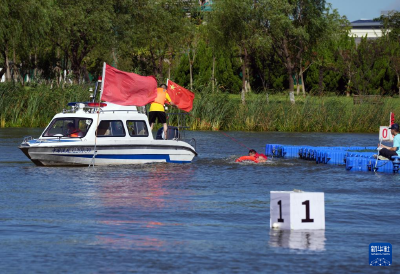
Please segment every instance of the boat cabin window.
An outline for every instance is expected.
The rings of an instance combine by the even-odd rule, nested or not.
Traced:
[[[81,138],[86,136],[86,134],[90,127],[92,123],[92,119],[80,118],[59,118],[53,120],[43,134],[43,137],[53,137],[51,136],[60,137]]]
[[[148,129],[145,121],[127,121],[127,126],[129,134],[132,137],[145,137],[149,136]]]
[[[97,136],[100,137],[125,137],[125,130],[122,121],[108,120],[104,120],[99,123],[99,124],[97,132]]]

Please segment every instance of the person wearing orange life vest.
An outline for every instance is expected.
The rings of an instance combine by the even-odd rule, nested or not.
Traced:
[[[68,123],[68,137],[83,137],[83,133],[78,129],[75,128],[74,123],[70,122],[72,123]]]
[[[171,100],[167,92],[167,87],[165,84],[163,84],[159,87],[161,88],[157,88],[157,95],[154,101],[151,103],[149,113],[149,121],[151,129],[152,131],[153,129],[154,124],[158,119],[158,122],[163,124],[164,134],[164,139],[167,139],[167,132],[168,128],[166,120],[166,114],[164,108],[164,104],[165,100],[169,100],[167,101],[171,103]]]
[[[266,162],[267,158],[267,156],[263,154],[259,153],[257,153],[254,149],[250,149],[248,153],[248,156],[243,156],[237,159],[235,162],[249,161],[253,161],[257,163],[264,162]]]
[[[254,149],[250,149],[248,155],[251,156],[255,157],[255,159],[259,162],[265,162],[267,160],[267,156],[266,155],[261,153],[257,153]]]

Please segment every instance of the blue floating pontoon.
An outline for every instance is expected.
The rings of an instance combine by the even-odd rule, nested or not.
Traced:
[[[374,157],[375,152],[370,151],[376,151],[376,147],[363,147],[359,146],[345,147],[324,147],[302,146],[297,146],[277,144],[267,144],[265,154],[270,157],[292,159],[298,159],[314,161],[319,164],[342,165],[346,167],[346,170],[353,171],[362,171],[369,172],[367,171],[389,173],[399,173],[400,157],[395,157],[394,161],[384,160],[376,160]]]

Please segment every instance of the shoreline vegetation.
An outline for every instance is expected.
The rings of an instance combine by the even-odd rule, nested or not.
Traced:
[[[251,93],[246,94],[246,105],[242,104],[240,96],[221,92],[222,91],[211,92],[211,88],[207,87],[196,93],[193,110],[189,114],[186,120],[190,130],[260,131],[303,132],[334,132],[343,133],[348,132],[371,133],[378,132],[380,125],[388,125],[390,112],[400,113],[399,98],[383,97],[378,104],[369,103],[353,104],[353,97],[337,96],[296,96],[295,105],[290,102],[288,93],[272,94],[267,97],[266,93],[257,94]],[[0,84],[0,127],[45,127],[56,113],[60,112],[67,107],[68,102],[84,102],[89,100],[89,85],[79,85],[62,88],[51,88],[45,85],[29,86],[24,86],[12,84]],[[177,124],[172,114],[167,122],[171,125]],[[170,107],[168,112],[177,112],[175,108]]]

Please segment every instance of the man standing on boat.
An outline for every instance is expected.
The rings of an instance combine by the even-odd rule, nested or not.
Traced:
[[[379,152],[379,155],[387,158],[392,161],[395,160],[391,157],[394,156],[400,156],[400,141],[399,126],[396,122],[394,125],[393,123],[389,129],[391,129],[391,134],[394,136],[393,141],[393,147],[390,147],[380,144],[380,147],[378,143],[378,146],[381,148]]]
[[[157,96],[153,102],[151,104],[149,112],[149,121],[151,128],[151,130],[153,130],[153,126],[157,119],[159,123],[163,123],[164,135],[164,139],[167,139],[167,132],[168,128],[166,120],[166,115],[164,107],[164,103],[166,99],[167,101],[171,103],[171,101],[170,97],[167,92],[167,87],[165,84],[161,84],[160,88],[157,88]]]

